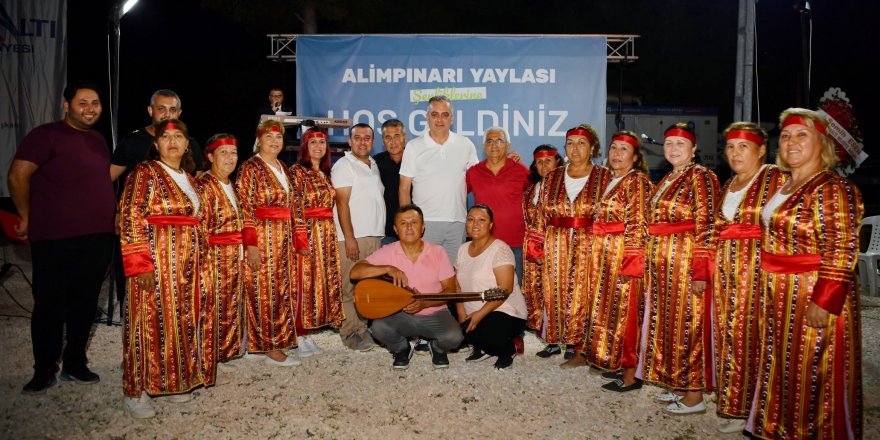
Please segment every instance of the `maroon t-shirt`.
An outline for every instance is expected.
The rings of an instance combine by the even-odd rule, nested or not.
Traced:
[[[25,136],[16,153],[15,159],[33,162],[39,167],[30,179],[30,209],[28,239],[34,241],[70,238],[89,234],[114,232],[115,198],[109,172],[110,152],[105,140],[99,132],[93,130],[83,131],[75,129],[61,121],[38,126]]]

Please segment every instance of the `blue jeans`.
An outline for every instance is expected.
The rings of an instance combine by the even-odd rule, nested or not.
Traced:
[[[512,247],[511,249],[514,255],[515,261],[515,272],[517,277],[516,282],[518,285],[522,286],[523,274],[523,252],[522,247]]]

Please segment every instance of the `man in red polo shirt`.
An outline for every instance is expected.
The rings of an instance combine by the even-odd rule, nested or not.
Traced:
[[[490,127],[484,134],[484,147],[487,159],[468,169],[466,176],[467,191],[473,193],[475,203],[488,205],[494,212],[494,224],[493,235],[508,244],[514,252],[515,260],[515,267],[518,283],[522,282],[522,248],[525,229],[522,207],[523,193],[529,184],[528,179],[529,170],[522,164],[507,156],[511,145],[509,135],[506,129],[501,127]]]

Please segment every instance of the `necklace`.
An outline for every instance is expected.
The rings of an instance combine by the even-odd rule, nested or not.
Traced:
[[[783,195],[791,195],[806,183],[812,180],[816,176],[824,172],[824,169],[820,169],[820,170],[814,173],[807,178],[796,181],[793,179],[786,183],[780,191]]]
[[[178,173],[183,173],[183,170],[178,166],[179,167],[174,167],[170,165],[164,161],[160,159],[159,161],[163,164],[168,168]]]

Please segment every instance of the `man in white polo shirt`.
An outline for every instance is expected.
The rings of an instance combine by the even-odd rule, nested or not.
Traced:
[[[331,180],[336,191],[336,204],[334,208],[334,217],[338,236],[340,240],[339,249],[346,253],[340,256],[343,285],[343,307],[345,318],[339,332],[344,345],[353,350],[367,351],[375,346],[365,321],[357,313],[353,299],[354,288],[350,280],[349,272],[354,264],[377,250],[384,234],[385,222],[385,214],[384,189],[377,164],[370,154],[373,147],[373,130],[368,124],[358,123],[350,129],[349,140],[350,152],[336,162],[331,171]]]
[[[414,203],[424,211],[426,229],[424,239],[442,246],[454,265],[459,246],[465,241],[466,193],[465,171],[478,162],[475,146],[469,139],[450,130],[453,120],[453,107],[447,97],[441,95],[430,98],[428,102],[427,116],[429,132],[407,143],[401,163],[400,174],[399,200],[401,206]]]

